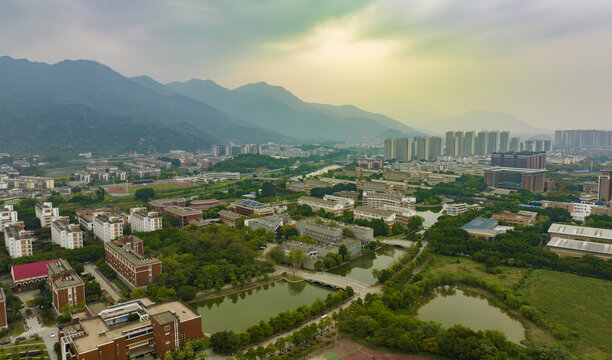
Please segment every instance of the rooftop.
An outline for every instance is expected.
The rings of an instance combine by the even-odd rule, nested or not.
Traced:
[[[504,172],[502,171],[511,172],[515,172],[525,174],[542,174],[546,173],[546,169],[534,169],[522,168],[500,167],[492,167],[484,169],[485,172]]]
[[[73,270],[73,269],[68,262],[61,258],[54,261],[50,262],[46,265],[48,275],[53,276],[57,276],[69,271]]]
[[[600,239],[605,240],[612,241],[612,230],[608,229],[595,228],[560,224],[553,223],[549,228],[547,232],[555,234],[560,234],[572,236],[580,236]]]
[[[197,215],[201,215],[202,211],[201,210],[188,207],[183,207],[172,205],[170,206],[166,206],[164,209],[166,212],[181,216]]]
[[[103,302],[93,302],[95,303],[90,303],[86,305],[86,308],[88,308],[90,312],[93,316],[97,316],[99,313],[100,312],[108,308],[107,307]]]
[[[264,204],[253,200],[247,199],[242,199],[237,201],[234,203],[245,207],[256,208],[264,208],[268,206]]]
[[[51,260],[48,260],[32,263],[12,266],[12,270],[13,280],[17,281],[30,278],[35,278],[49,275],[48,274],[48,270],[46,265],[49,263],[59,260],[60,259],[55,259]]]
[[[303,196],[298,199],[298,201],[303,201],[315,203],[332,207],[335,206],[339,205],[339,203],[334,201],[326,200],[319,198],[307,196]]]
[[[612,244],[606,244],[586,241],[569,239],[561,238],[557,237],[553,237],[547,244],[548,247],[552,247],[562,249],[571,250],[575,250],[597,254],[605,255],[611,257],[612,257]]]
[[[389,210],[379,209],[362,206],[359,206],[354,209],[354,212],[362,212],[380,216],[384,217],[388,217],[393,215],[396,213],[394,212]]]
[[[481,217],[477,217],[471,221],[461,227],[463,229],[467,231],[474,230],[491,230],[495,228],[498,224],[498,221],[490,219],[483,218]]]
[[[120,256],[131,264],[135,266],[139,266],[153,264],[160,262],[160,260],[156,258],[149,256],[142,255],[137,252],[129,247],[125,245],[121,246],[119,241],[113,241],[105,243],[105,246],[115,251]]]

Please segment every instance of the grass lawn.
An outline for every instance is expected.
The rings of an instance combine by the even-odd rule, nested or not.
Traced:
[[[612,302],[612,282],[570,274],[545,270],[535,270],[518,292],[524,299],[545,313],[546,317],[554,323],[563,325],[569,330],[570,336],[566,343],[575,353],[585,359],[612,359],[612,312],[610,311]]]
[[[439,271],[448,271],[463,275],[469,274],[477,276],[485,280],[496,283],[502,286],[509,288],[520,280],[525,270],[524,268],[503,266],[498,266],[502,273],[498,274],[490,274],[485,271],[485,265],[467,258],[438,255],[432,261],[428,272]]]

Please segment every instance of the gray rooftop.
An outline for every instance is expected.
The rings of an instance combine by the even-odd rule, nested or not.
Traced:
[[[586,237],[595,238],[608,241],[612,241],[612,230],[608,229],[595,228],[578,226],[559,224],[554,223],[549,227],[548,232],[554,234],[560,234],[568,236]]]
[[[355,212],[363,212],[367,213],[384,217],[388,217],[393,215],[395,212],[387,210],[368,207],[363,206],[359,206],[354,209]]]
[[[553,237],[547,244],[548,247],[570,250],[576,250],[596,254],[604,255],[608,257],[612,257],[612,244],[599,243],[587,241],[568,239],[556,237]]]
[[[140,266],[158,263],[161,260],[149,256],[145,256],[140,254],[134,250],[126,246],[120,246],[111,241],[106,243],[105,242],[105,247],[109,247],[111,249],[115,251],[124,259],[130,263],[135,266]]]

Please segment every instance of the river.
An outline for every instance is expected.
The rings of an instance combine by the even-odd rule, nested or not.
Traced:
[[[372,269],[376,268],[381,270],[389,267],[390,264],[404,254],[405,250],[396,247],[386,246],[377,250],[373,253],[368,254],[330,271],[328,272],[338,275],[350,278],[368,284],[373,284],[377,281],[372,274]]]
[[[439,323],[446,328],[453,326],[455,324],[460,324],[475,330],[482,330],[491,329],[498,330],[504,333],[508,340],[518,343],[525,338],[525,329],[519,321],[512,318],[500,309],[490,304],[486,298],[480,295],[459,289],[449,288],[438,288],[435,297],[421,307],[418,311],[417,317],[422,320],[431,320]]]

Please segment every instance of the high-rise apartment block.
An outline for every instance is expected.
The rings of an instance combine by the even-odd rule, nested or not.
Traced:
[[[33,255],[32,242],[34,239],[33,231],[26,231],[23,222],[17,222],[15,223],[4,227],[4,232],[5,246],[9,254],[12,258],[16,258],[24,256],[29,256]]]
[[[598,200],[606,202],[612,201],[612,169],[607,169],[601,171],[598,182]]]
[[[162,216],[157,212],[148,212],[146,208],[131,208],[130,211],[130,220],[131,228],[133,232],[147,232],[154,231],[158,230],[162,228]]]
[[[13,205],[0,205],[0,230],[4,228],[5,226],[15,224],[18,220],[18,216],[17,211],[14,211]]]
[[[546,152],[507,152],[505,153],[495,153],[491,154],[491,165],[494,166],[516,168],[541,169],[546,169]]]
[[[612,131],[594,130],[555,130],[555,144],[558,146],[583,147],[612,147]]]
[[[64,248],[73,249],[79,248],[83,246],[83,233],[80,229],[80,226],[77,224],[69,224],[69,217],[65,216],[51,222],[51,234],[52,242],[57,244]]]
[[[36,204],[35,209],[36,216],[40,221],[41,227],[45,227],[50,226],[52,221],[59,218],[59,208],[54,208],[51,202],[44,202],[42,203]]]

